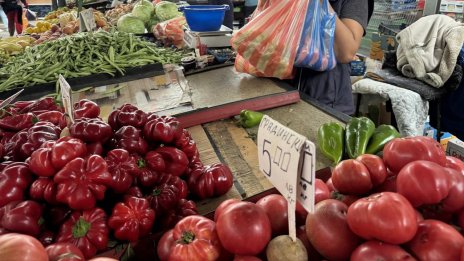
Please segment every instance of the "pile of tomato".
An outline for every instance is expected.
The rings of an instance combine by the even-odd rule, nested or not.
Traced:
[[[157,250],[161,260],[232,260],[236,261],[325,260],[464,260],[464,238],[461,233],[464,226],[464,163],[456,158],[446,156],[439,143],[428,137],[397,138],[385,146],[382,157],[366,154],[357,158],[343,161],[334,168],[331,177],[325,182],[316,178],[315,203],[315,211],[308,214],[301,205],[297,204],[296,215],[297,241],[293,242],[289,237],[287,203],[286,199],[278,194],[269,195],[254,203],[232,199],[225,201],[216,209],[213,221],[199,216],[186,217],[171,230],[164,234],[159,243]]]

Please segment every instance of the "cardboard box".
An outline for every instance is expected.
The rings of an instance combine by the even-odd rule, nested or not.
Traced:
[[[441,2],[440,7],[440,12],[447,13],[463,13],[464,11],[464,1],[455,1],[445,0]]]
[[[464,142],[458,139],[459,138],[455,138],[453,139],[448,141],[446,153],[448,156],[452,156],[464,161]]]

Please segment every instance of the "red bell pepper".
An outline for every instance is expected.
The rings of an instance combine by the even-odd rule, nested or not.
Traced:
[[[159,147],[154,151],[160,154],[161,154],[165,162],[165,172],[176,176],[181,176],[186,173],[187,168],[189,164],[189,160],[184,152],[174,147],[171,147],[166,146],[162,147]]]
[[[187,156],[189,160],[191,159],[199,153],[195,142],[192,138],[189,132],[185,129],[184,128],[181,137],[176,141],[175,145],[178,149],[182,150]]]
[[[176,118],[167,116],[163,116],[159,117],[153,114],[149,116],[149,117],[144,127],[144,135],[146,139],[155,143],[161,143],[168,144],[173,143],[180,137],[182,133],[182,129],[179,122]]]
[[[107,155],[105,159],[108,165],[108,170],[112,176],[112,181],[111,188],[117,193],[123,193],[127,191],[131,187],[133,180],[133,176],[137,175],[137,165],[136,158],[130,155],[128,151],[121,149],[110,150]]]
[[[94,102],[87,99],[83,99],[79,101],[75,103],[74,102],[73,108],[74,106],[74,111],[73,116],[74,114],[74,119],[87,118],[98,118],[100,114],[100,107]]]
[[[70,209],[67,207],[61,205],[59,206],[54,206],[50,208],[47,208],[43,216],[45,222],[45,226],[50,229],[57,232],[61,227],[68,219],[74,211]]]
[[[146,235],[151,231],[155,218],[155,211],[151,209],[147,200],[143,198],[130,197],[121,202],[116,204],[108,221],[108,226],[113,229],[115,238],[119,240],[126,240],[130,242],[134,242]]]
[[[52,140],[57,140],[59,137],[61,132],[60,128],[56,126],[49,122],[39,122],[27,130],[20,131],[9,140],[5,147],[6,149],[6,155],[13,160],[18,161],[23,161],[30,156],[36,150],[46,141]]]
[[[33,101],[16,101],[16,102],[12,104],[12,107],[18,110],[19,111],[32,104],[33,103],[35,102]]]
[[[103,143],[110,139],[113,133],[111,127],[100,119],[94,118],[93,119],[89,118],[81,118],[77,120],[71,125],[69,129],[71,136],[78,138],[85,142],[91,143],[96,142],[101,142]]]
[[[157,215],[161,215],[165,213],[170,209],[171,209],[175,206],[179,199],[179,191],[176,186],[167,184],[163,184],[153,188],[151,192],[146,198],[150,203],[150,205]]]
[[[26,189],[30,186],[33,181],[32,173],[30,171],[26,163],[21,163],[17,162],[9,165],[0,173],[0,208],[11,202],[16,201],[23,200],[25,195]]]
[[[194,195],[200,199],[215,197],[223,195],[229,191],[233,184],[233,176],[228,166],[220,163],[209,166],[205,166],[201,168],[194,170],[190,175],[188,181],[188,185],[190,190]]]
[[[165,171],[166,167],[165,162],[161,154],[154,151],[150,151],[145,155],[145,159],[141,158],[137,159],[138,169],[138,184],[144,187],[150,188],[157,184],[159,175]]]
[[[31,200],[25,201],[17,201],[11,202],[0,209],[0,213],[1,221],[0,219],[1,226],[8,231],[14,233],[20,233],[29,235],[34,236],[38,236],[40,232],[41,225],[43,222],[41,219],[43,210],[42,206],[38,203]]]
[[[132,186],[134,187],[129,188],[126,192],[124,196],[124,199],[131,197],[143,198],[144,197],[142,192],[140,188],[136,186]]]
[[[167,173],[161,173],[158,177],[157,184],[159,185],[166,184],[175,186],[178,190],[178,198],[180,199],[184,199],[187,197],[188,193],[188,186],[186,182],[177,176],[172,175]]]
[[[86,146],[81,140],[69,137],[64,137],[54,142],[45,142],[40,149],[37,150],[32,153],[29,162],[30,168],[32,172],[39,176],[49,177],[53,175],[70,161],[78,157],[82,157],[86,155],[87,151]]]
[[[89,143],[86,145],[87,151],[87,155],[102,155],[104,151],[104,150],[103,146],[101,142],[97,142],[93,143]]]
[[[60,106],[53,97],[46,97],[39,99],[28,105],[20,110],[20,113],[36,112],[41,111],[59,111],[64,112],[63,107]]]
[[[112,180],[112,176],[108,171],[106,162],[103,158],[97,155],[92,155],[86,159],[80,158],[76,158],[68,163],[54,177],[54,182],[58,184],[56,197],[59,202],[66,203],[71,208],[75,210],[85,210],[94,208],[96,204],[96,200],[103,200],[107,186],[111,184]]]
[[[37,238],[44,247],[46,247],[50,245],[54,242],[55,238],[55,234],[53,231],[49,230],[43,230],[39,235]],[[70,259],[69,261],[71,261]]]
[[[25,114],[13,115],[7,116],[0,119],[0,128],[11,131],[18,131],[32,127],[38,120],[36,116],[34,114],[30,113],[23,113]]]
[[[175,208],[170,210],[160,218],[159,226],[164,230],[172,228],[181,220],[185,217],[193,215],[198,215],[198,211],[196,205],[193,201],[185,199],[180,199]]]
[[[132,126],[138,129],[143,127],[147,121],[147,115],[144,111],[140,110],[135,106],[130,104],[124,104],[119,108],[110,113],[108,120],[109,125],[114,129],[112,130],[117,130],[124,126]]]
[[[136,153],[142,156],[146,154],[148,150],[148,145],[141,135],[141,131],[132,126],[124,126],[119,129],[115,134],[113,139],[111,141],[111,146],[114,148],[119,148],[127,150],[128,152],[132,154]]]
[[[66,127],[67,126],[66,115],[59,111],[48,111],[43,113],[36,115],[40,122],[41,121],[49,122],[61,128],[62,129]]]
[[[38,201],[45,201],[50,204],[53,205],[57,205],[58,203],[56,199],[57,186],[58,185],[53,182],[53,179],[45,177],[40,177],[33,182],[29,190],[29,194],[30,198],[35,200]]]
[[[69,218],[61,227],[56,238],[56,242],[60,242],[71,243],[79,248],[87,259],[89,259],[95,255],[99,251],[107,248],[109,230],[107,226],[107,217],[104,211],[99,208],[95,208],[84,211],[74,211]]]

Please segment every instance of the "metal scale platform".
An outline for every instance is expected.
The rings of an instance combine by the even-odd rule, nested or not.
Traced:
[[[205,45],[209,48],[227,47],[231,47],[230,41],[232,37],[233,30],[223,25],[221,27],[219,31],[202,32],[198,32],[192,31],[188,28],[188,24],[184,28],[184,43],[191,48],[197,48],[200,44]]]

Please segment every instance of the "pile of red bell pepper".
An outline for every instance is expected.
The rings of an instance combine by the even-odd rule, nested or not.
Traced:
[[[134,242],[149,234],[170,229],[183,217],[198,214],[194,201],[224,195],[233,185],[233,174],[226,165],[219,163],[205,167],[200,159],[197,147],[188,130],[181,128],[181,124],[175,117],[163,116],[145,112],[132,105],[126,104],[113,111],[106,122],[100,118],[100,107],[95,103],[86,99],[76,102],[73,107],[74,122],[70,122],[63,108],[51,96],[30,102],[17,102],[4,109],[0,114],[0,234],[11,233],[22,233],[37,237],[45,246],[55,243],[71,243],[81,250],[86,259],[106,250],[109,241],[113,239],[122,242]]]

